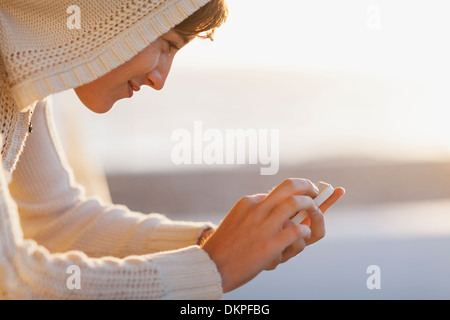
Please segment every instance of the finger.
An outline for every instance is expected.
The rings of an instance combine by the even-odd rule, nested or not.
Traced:
[[[323,213],[319,210],[316,211],[309,216],[311,223],[310,222],[311,235],[309,239],[307,239],[306,244],[309,245],[316,242],[321,239],[325,236],[325,221]]]
[[[304,226],[299,227],[301,228],[302,235],[299,239],[295,241],[284,250],[282,254],[281,263],[283,263],[302,252],[306,246],[306,240],[310,238],[311,234],[311,230],[308,227]],[[289,220],[288,225],[293,224],[295,224],[293,222]]]
[[[290,178],[283,181],[282,183],[272,190],[262,202],[261,205],[265,210],[271,210],[281,201],[287,197],[293,195],[306,195],[312,197],[318,196],[318,190],[316,186],[310,181],[305,179],[294,178]]]
[[[279,226],[280,222],[284,223],[286,219],[290,219],[296,214],[301,211],[306,211],[309,216],[311,213],[319,210],[317,206],[312,198],[308,196],[300,196],[292,195],[287,197],[280,203],[271,211],[268,219],[268,223],[275,226]]]
[[[321,211],[324,213],[330,207],[345,194],[345,189],[338,187],[339,188],[335,188],[334,192],[320,207]]]
[[[311,229],[311,237],[307,241],[307,245],[309,245],[316,242],[324,237],[326,232],[325,226],[325,222],[323,214],[318,214],[314,213],[309,216],[309,225]],[[345,189],[339,187],[336,188],[331,197],[326,200],[320,207],[319,211],[324,213],[327,209],[331,206],[341,197],[345,194]]]
[[[250,197],[252,197],[256,200],[255,201],[259,202],[266,198],[268,194],[260,193],[256,194],[255,194]]]
[[[300,253],[304,250],[307,244],[306,245],[306,241],[304,238],[300,238],[302,239],[297,240],[283,251],[282,256],[281,263],[283,263],[294,257]]]
[[[270,262],[264,269],[264,270],[269,271],[276,269],[276,268],[281,262],[281,255],[280,253],[279,257],[278,257]]]
[[[308,239],[311,235],[311,231],[309,227],[304,225],[292,223],[288,226],[276,234],[274,238],[274,243],[276,252],[283,252],[292,244],[300,239]]]
[[[319,207],[322,213],[324,213],[340,198],[345,194],[345,189],[339,187],[335,189],[333,194]],[[307,216],[302,222],[302,224],[309,226],[311,225],[311,219]]]
[[[270,270],[274,270],[280,264],[285,262],[294,257],[300,253],[304,250],[307,244],[305,239],[309,236],[305,235],[305,238],[301,238],[297,240],[290,245],[275,259],[270,262],[264,269],[269,271]],[[308,231],[307,234],[310,234],[310,231]]]
[[[243,197],[238,201],[237,201],[233,207],[230,211],[230,212],[234,210],[242,213],[246,213],[260,203],[267,195],[268,194],[256,194],[252,195],[248,195]],[[224,219],[229,219],[229,215],[226,215],[228,216]]]

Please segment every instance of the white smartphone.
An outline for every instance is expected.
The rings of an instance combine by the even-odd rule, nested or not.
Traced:
[[[318,207],[333,194],[334,190],[334,189],[330,184],[320,181],[319,182],[315,182],[314,185],[319,189],[319,193],[314,199],[315,202]],[[294,223],[299,224],[308,216],[307,212],[304,210],[302,210],[292,217],[291,219]]]

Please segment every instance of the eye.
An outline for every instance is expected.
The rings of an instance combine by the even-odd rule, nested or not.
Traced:
[[[170,41],[167,41],[169,49],[169,52],[171,52],[174,48],[177,52],[180,48],[177,46],[178,45]]]

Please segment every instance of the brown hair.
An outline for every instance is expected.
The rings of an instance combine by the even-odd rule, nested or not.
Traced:
[[[225,22],[228,15],[228,8],[224,0],[212,0],[195,12],[182,22],[175,27],[175,30],[180,33],[188,35],[195,35],[200,36],[200,34],[205,33],[205,36],[200,37],[209,38],[212,42],[215,29],[221,26]]]

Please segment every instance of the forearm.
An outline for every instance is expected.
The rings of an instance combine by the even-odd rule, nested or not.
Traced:
[[[56,134],[50,108],[41,103],[35,110],[32,121],[34,129],[27,142],[9,186],[10,191],[19,208],[21,223],[25,238],[32,238],[53,252],[63,252],[67,250],[81,250],[94,257],[109,256],[123,257],[134,254],[145,254],[165,250],[170,250],[196,244],[203,230],[209,227],[209,223],[174,222],[157,213],[148,215],[131,211],[123,206],[116,206],[107,204],[98,199],[85,197],[83,189],[76,183]]]
[[[197,246],[152,255],[132,256],[122,259],[110,257],[98,258],[90,258],[80,251],[73,251],[62,254],[51,254],[45,249],[29,239],[16,247],[12,258],[5,261],[4,256],[0,254],[0,291],[5,292],[7,299],[186,299],[220,299],[222,295],[221,279],[214,264],[205,252]]]
[[[30,239],[24,239],[16,203],[11,196],[4,174],[0,171],[0,298],[17,299],[218,299],[222,297],[221,277],[217,270],[216,266],[207,253],[198,246],[192,246],[177,250],[167,251],[153,254],[129,255],[121,259],[116,257],[106,256],[100,258],[90,257],[84,252],[74,250],[56,253]],[[112,247],[122,242],[114,239],[117,223],[116,218],[125,212],[119,210],[115,212],[111,211],[97,219],[101,220],[109,216],[111,224],[109,228]],[[125,223],[137,222],[143,224],[150,223],[150,220],[143,219],[142,215],[126,213],[130,216],[123,217]],[[53,229],[62,224],[52,216],[41,215],[43,220],[55,221]],[[80,225],[86,223],[87,215],[80,217],[78,224],[73,229],[78,230]],[[80,203],[81,208],[93,205],[93,200]],[[67,226],[65,231],[55,235],[56,239],[66,232],[70,234],[70,226]],[[104,227],[109,221],[103,221]],[[83,210],[77,209],[77,214]],[[96,223],[91,221],[90,226]],[[85,235],[77,238],[83,239]],[[71,215],[69,210],[66,214]]]
[[[53,215],[28,212],[24,209],[21,215],[22,225],[26,232],[26,237],[33,239],[53,252],[64,252],[70,250],[80,250],[92,257],[112,256],[121,258],[131,255],[139,255],[168,250],[173,250],[197,244],[202,232],[211,225],[207,223],[202,223],[175,221],[170,220],[159,214],[144,214],[131,211],[123,206],[106,205],[97,199],[86,199],[74,204],[64,211]]]

